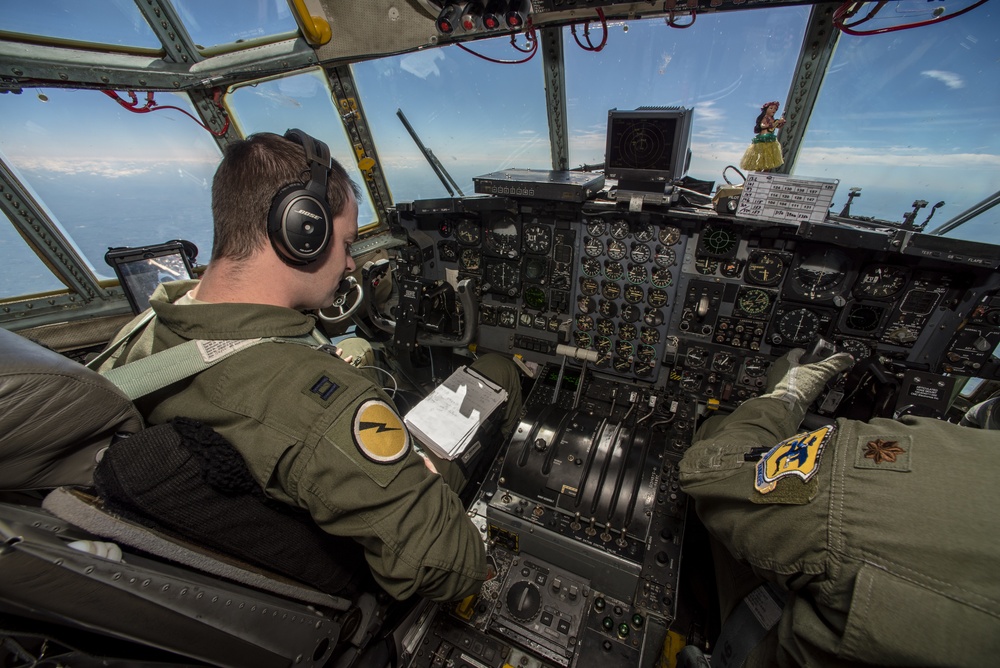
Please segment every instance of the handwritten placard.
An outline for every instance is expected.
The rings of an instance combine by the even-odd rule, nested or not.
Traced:
[[[736,214],[737,217],[792,223],[807,221],[820,223],[826,220],[839,180],[835,179],[807,178],[760,172],[750,172],[745,183]]]

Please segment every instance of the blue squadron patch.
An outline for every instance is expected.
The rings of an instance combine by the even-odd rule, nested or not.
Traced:
[[[353,422],[353,433],[355,445],[363,456],[373,462],[381,464],[389,464],[401,460],[408,453],[410,440],[408,432],[393,408],[383,401],[371,399],[362,403],[355,412]]]
[[[779,479],[788,476],[797,476],[804,482],[808,482],[818,470],[821,456],[824,448],[836,429],[832,424],[810,432],[798,434],[777,444],[766,453],[756,465],[755,487],[762,495],[774,490]]]

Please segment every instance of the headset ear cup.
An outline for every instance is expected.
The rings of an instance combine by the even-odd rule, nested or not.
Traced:
[[[332,231],[329,211],[326,203],[320,200],[302,184],[293,184],[281,189],[273,199],[268,218],[268,233],[273,245],[281,257],[292,264],[299,265],[307,264],[320,258],[329,244]]]

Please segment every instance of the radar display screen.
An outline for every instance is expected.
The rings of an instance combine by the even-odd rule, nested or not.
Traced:
[[[608,119],[605,174],[609,178],[629,181],[648,182],[665,182],[683,176],[687,169],[692,122],[692,110],[678,107],[664,108],[646,108],[629,111],[609,110]]]

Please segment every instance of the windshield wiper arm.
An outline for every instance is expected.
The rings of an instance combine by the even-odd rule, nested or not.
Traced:
[[[401,109],[397,109],[397,115],[423,155],[448,192],[450,196],[454,196],[456,190],[460,196],[464,198],[464,193],[430,149],[426,148],[408,121]],[[450,187],[454,185],[454,190]]]

